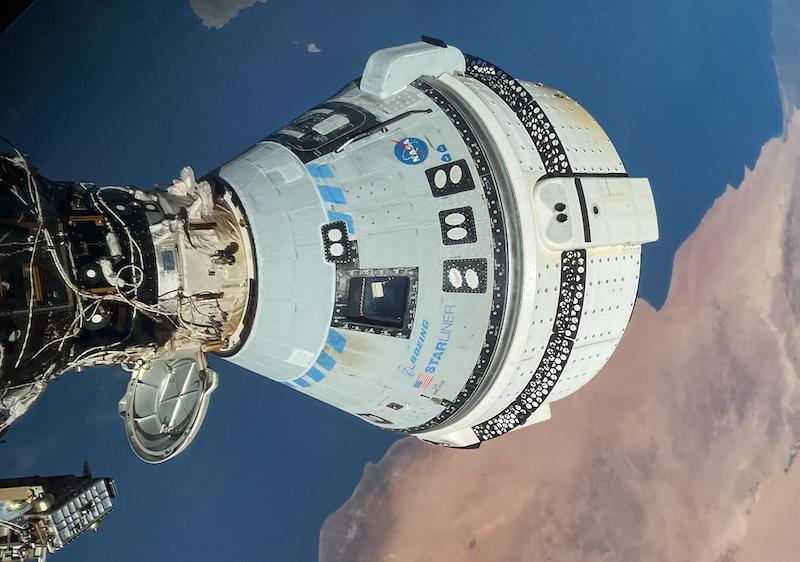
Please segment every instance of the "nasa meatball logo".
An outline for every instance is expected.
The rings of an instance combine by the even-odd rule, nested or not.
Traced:
[[[426,160],[428,153],[428,146],[423,140],[415,137],[407,137],[400,140],[394,140],[395,144],[394,153],[396,158],[401,162],[408,165],[416,165]]]

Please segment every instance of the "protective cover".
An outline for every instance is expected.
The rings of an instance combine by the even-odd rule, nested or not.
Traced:
[[[144,461],[150,463],[163,462],[183,451],[197,434],[205,416],[211,393],[217,388],[217,374],[207,366],[204,355],[201,350],[183,350],[134,370],[126,394],[119,403],[119,414],[125,421],[127,438],[134,452]]]

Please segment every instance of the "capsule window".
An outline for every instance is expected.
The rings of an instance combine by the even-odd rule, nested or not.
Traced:
[[[473,243],[477,241],[477,236],[473,212],[471,206],[467,206],[444,210],[439,212],[439,219],[442,236],[442,240],[445,245],[453,245]]]
[[[347,304],[347,319],[351,322],[364,325],[389,328],[402,328],[405,320],[410,284],[410,278],[403,276],[375,276],[373,277],[352,277],[349,282]]]
[[[474,189],[474,184],[466,160],[462,159],[430,168],[425,171],[428,180],[432,195],[435,197],[441,197]]]

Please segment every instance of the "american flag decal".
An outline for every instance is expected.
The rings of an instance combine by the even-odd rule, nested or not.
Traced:
[[[420,374],[417,380],[414,384],[414,388],[425,389],[429,386],[433,379],[433,376],[428,374]]]

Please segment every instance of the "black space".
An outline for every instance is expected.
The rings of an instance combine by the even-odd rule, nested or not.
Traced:
[[[0,35],[33,3],[33,0],[3,0],[2,5],[0,8]]]

